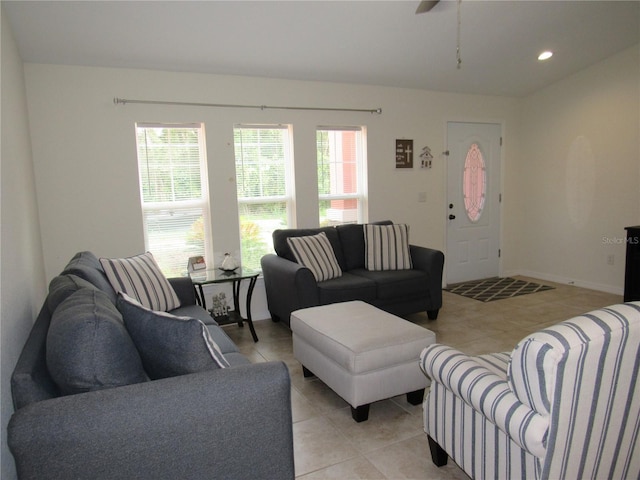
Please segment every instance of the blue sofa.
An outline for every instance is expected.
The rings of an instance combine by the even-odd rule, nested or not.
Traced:
[[[8,445],[14,457],[19,479],[111,479],[116,478],[155,479],[270,478],[294,478],[293,445],[289,372],[283,362],[251,364],[226,334],[197,303],[190,278],[169,279],[182,305],[169,313],[207,320],[206,328],[230,366],[149,381],[130,344],[122,318],[116,308],[116,294],[109,283],[97,258],[91,252],[81,252],[72,259],[62,273],[51,282],[48,296],[37,318],[12,375],[11,386],[15,411],[8,425]],[[84,358],[85,365],[75,365],[63,386],[59,375],[51,375],[61,366],[48,364],[47,344],[66,341],[48,333],[54,314],[57,320],[71,323],[83,316],[92,319],[67,330],[70,358]],[[70,393],[68,384],[73,384],[77,390]]]
[[[303,308],[346,301],[361,300],[396,315],[403,315],[425,311],[430,319],[436,319],[442,304],[442,277],[445,255],[440,251],[410,244],[410,252],[413,268],[408,270],[369,271],[365,267],[365,240],[363,224],[347,224],[334,227],[324,227],[308,229],[283,229],[274,231],[273,236],[275,254],[264,255],[261,260],[268,305],[272,320],[285,322],[289,326],[291,312]],[[323,231],[328,237],[342,272],[340,277],[318,282],[310,270],[297,262],[286,238],[316,235]],[[380,225],[393,225],[390,220],[374,223]]]

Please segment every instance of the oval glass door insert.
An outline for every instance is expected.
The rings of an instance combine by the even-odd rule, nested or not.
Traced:
[[[463,196],[466,214],[471,222],[477,222],[480,218],[484,209],[486,193],[486,165],[479,147],[475,142],[470,147],[467,153],[464,165],[463,174]]]

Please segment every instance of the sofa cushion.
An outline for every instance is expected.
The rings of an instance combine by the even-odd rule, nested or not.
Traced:
[[[348,271],[360,268],[365,268],[365,245],[363,224],[343,224],[335,227],[338,234],[345,263],[344,270]],[[371,223],[375,225],[391,225],[392,221],[387,220]]]
[[[47,366],[53,379],[63,394],[73,394],[142,382],[148,379],[143,368],[140,357],[124,325],[120,314],[105,293],[96,289],[82,288],[71,295],[59,305],[53,314],[47,336],[46,347]]]
[[[403,224],[397,225],[376,225],[368,224],[364,226],[364,234],[366,254],[365,259],[365,268],[372,271],[389,270],[403,270],[412,268],[412,264],[409,246],[409,227]]]
[[[212,340],[215,342],[219,349],[226,358],[227,354],[231,353],[235,353],[239,352],[238,348],[236,345],[221,327],[217,325],[206,325],[206,327]]]
[[[342,271],[338,263],[333,249],[324,231],[316,235],[300,237],[291,237],[287,238],[287,242],[297,262],[309,268],[317,281],[319,282],[342,276]]]
[[[148,252],[133,257],[114,259],[101,258],[100,261],[110,282],[116,292],[122,292],[135,299],[148,308],[155,311],[169,311],[177,308],[181,305],[173,288],[159,268],[152,254]]]
[[[53,313],[64,300],[80,289],[85,288],[97,290],[97,288],[91,283],[73,274],[66,274],[64,275],[59,275],[52,280],[49,285],[49,291],[46,302],[49,312]]]
[[[297,261],[287,241],[287,238],[294,237],[299,237],[315,235],[324,232],[332,246],[339,266],[343,271],[346,270],[346,265],[337,231],[335,227],[319,227],[321,228],[301,229],[279,229],[274,231],[272,235],[274,245],[274,249],[277,255],[293,262]]]
[[[229,365],[218,346],[213,340],[207,328],[200,320],[186,317],[177,317],[166,312],[154,311],[147,308],[132,298],[121,292],[118,295],[117,305],[124,319],[125,324],[139,352],[145,369],[151,379],[157,379],[228,367]]]
[[[219,325],[214,319],[209,312],[199,305],[194,304],[192,305],[182,305],[178,308],[169,311],[169,313],[175,316],[184,317],[188,317],[195,318],[200,320],[206,325]]]
[[[106,275],[99,260],[92,252],[86,251],[76,253],[60,274],[73,274],[87,281],[92,284],[98,289],[104,292],[115,305],[116,297],[116,293]]]
[[[339,237],[345,262],[345,270],[349,271],[356,268],[364,268],[365,256],[363,224],[343,224],[335,227]]]
[[[416,270],[399,270],[371,271],[364,269],[356,269],[348,272],[354,276],[358,276],[367,279],[376,285],[376,298],[382,300],[395,299],[400,300],[415,297],[423,297],[428,296],[429,289],[428,276],[424,271]]]
[[[371,303],[376,297],[376,284],[371,280],[361,276],[353,275],[345,271],[341,277],[318,283],[319,301],[321,305],[325,304],[355,300],[360,300]]]

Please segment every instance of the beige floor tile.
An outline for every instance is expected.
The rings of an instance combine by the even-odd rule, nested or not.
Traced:
[[[293,424],[294,452],[296,476],[298,476],[331,466],[359,456],[359,453],[325,417],[318,417]]]
[[[350,407],[339,410],[327,416],[330,421],[359,452],[364,453],[384,447],[419,434],[424,431],[421,416],[412,415],[390,400],[385,400],[371,404],[368,421],[358,423],[353,420]]]
[[[484,338],[480,340],[470,342],[462,344],[452,344],[451,346],[468,355],[479,355],[491,353],[508,351],[512,350],[515,346],[512,339],[508,335],[500,335]]]
[[[431,461],[426,434],[419,435],[364,455],[372,463],[374,467],[383,473],[387,479],[411,479],[434,480],[451,480],[455,479],[468,480],[468,476],[456,465],[450,460],[446,466],[438,468]]]
[[[412,415],[422,417],[422,404],[414,405],[410,404],[407,400],[405,395],[401,395],[389,399],[408,413]],[[425,390],[425,397],[429,390],[429,389],[428,386]]]
[[[294,388],[291,388],[292,421],[295,423],[313,418],[321,415],[318,409]]]
[[[379,471],[364,457],[359,457],[322,469],[321,469],[298,478],[306,480],[343,480],[347,479],[352,480],[374,480],[387,478]]]
[[[318,409],[321,413],[326,414],[349,406],[347,402],[338,395],[329,387],[317,378],[309,379],[304,379],[301,383],[298,376],[298,381],[296,381],[295,387],[301,395],[302,395]]]
[[[255,344],[255,349],[259,351],[262,356],[271,361],[281,360],[287,363],[294,363],[295,359],[293,355],[291,344],[291,337],[287,338],[276,338],[269,341],[264,340]]]

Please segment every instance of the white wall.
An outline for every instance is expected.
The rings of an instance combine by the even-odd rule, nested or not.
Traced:
[[[77,250],[90,249],[100,256],[134,255],[144,249],[137,179],[134,125],[137,121],[179,122],[184,121],[203,121],[206,127],[213,229],[214,250],[218,254],[239,249],[234,177],[235,173],[232,128],[235,123],[293,123],[298,226],[317,226],[315,146],[315,128],[319,125],[366,125],[368,135],[369,220],[390,219],[411,224],[411,242],[443,249],[445,221],[445,159],[437,155],[444,150],[445,124],[447,120],[486,120],[504,122],[511,146],[518,143],[519,103],[518,99],[449,94],[415,90],[355,85],[150,71],[27,64],[25,68],[47,278],[54,276]],[[364,108],[382,108],[383,114],[239,109],[146,105],[113,105],[113,97],[175,101],[244,104]],[[396,170],[394,151],[396,138],[413,139],[417,153],[427,144],[436,154],[432,170]],[[505,181],[509,182],[510,146],[505,147]],[[427,201],[419,204],[417,192],[427,192]]]
[[[45,279],[37,211],[33,168],[31,153],[22,61],[18,54],[11,30],[4,14],[0,14],[2,23],[1,30],[1,177],[0,295],[0,360],[1,364],[0,395],[2,426],[0,478],[8,480],[16,477],[13,459],[7,447],[6,426],[13,411],[10,387],[10,376],[45,294]]]
[[[518,158],[522,163],[516,167],[521,203],[521,241],[518,269],[533,276],[566,282],[621,294],[624,283],[625,244],[625,226],[640,224],[640,48],[636,46],[606,60],[526,98],[523,103],[521,136],[523,149]],[[613,255],[613,266],[606,262]]]

